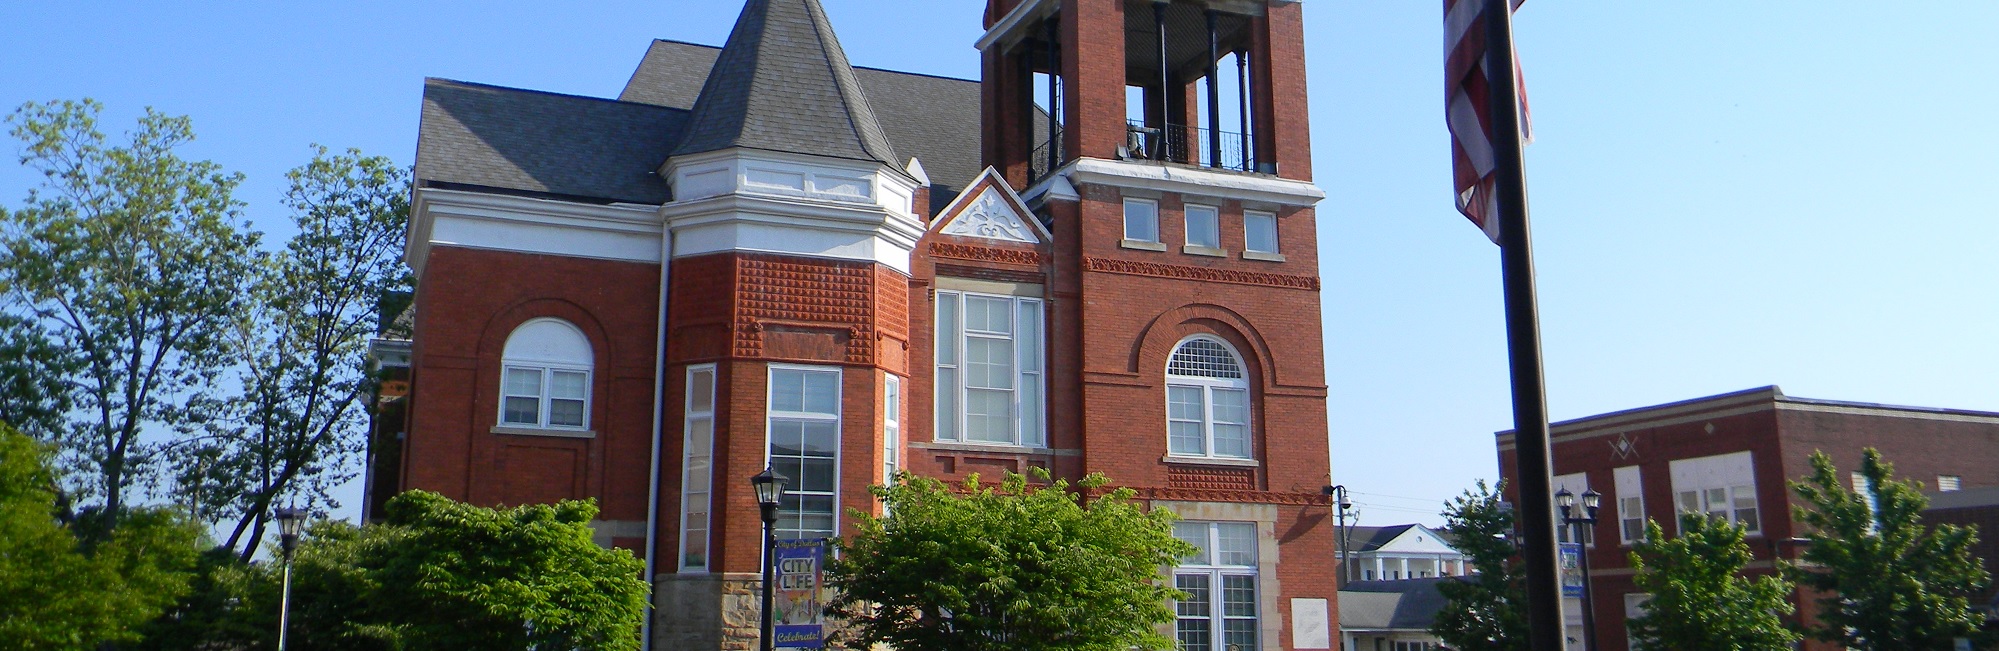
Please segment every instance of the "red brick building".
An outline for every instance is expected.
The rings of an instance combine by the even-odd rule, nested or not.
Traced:
[[[600,540],[643,554],[656,589],[649,645],[677,649],[747,648],[753,642],[761,525],[747,479],[769,465],[791,480],[778,527],[780,537],[840,536],[846,509],[877,510],[866,488],[898,469],[945,478],[1042,468],[1069,479],[1100,471],[1183,518],[1179,534],[1207,550],[1204,562],[1174,569],[1176,584],[1198,597],[1177,605],[1183,649],[1327,649],[1337,624],[1332,523],[1322,490],[1329,471],[1314,218],[1300,5],[1292,0],[991,0],[980,41],[984,80],[964,81],[850,66],[817,0],[750,0],[723,48],[656,40],[615,101],[434,79],[426,83],[407,259],[418,276],[403,443],[378,490],[427,489],[485,505],[596,498]]]
[[[1602,506],[1589,548],[1594,616],[1601,651],[1630,649],[1624,621],[1637,612],[1645,596],[1636,592],[1627,558],[1631,543],[1642,538],[1646,519],[1660,522],[1672,536],[1679,511],[1706,512],[1746,526],[1754,558],[1748,570],[1751,575],[1773,572],[1772,558],[1796,559],[1800,532],[1791,517],[1794,495],[1786,482],[1808,476],[1810,455],[1823,450],[1855,484],[1863,448],[1875,447],[1894,465],[1897,477],[1953,490],[1999,486],[1999,413],[1793,398],[1773,386],[1553,423],[1553,485],[1579,494],[1592,488],[1602,494]],[[1501,476],[1509,481],[1508,500],[1518,501],[1513,432],[1497,433]],[[1575,603],[1567,605],[1571,638],[1581,637],[1580,610]],[[1834,646],[1807,640],[1804,650],[1833,651]],[[1802,613],[1809,617],[1810,600],[1794,596]]]

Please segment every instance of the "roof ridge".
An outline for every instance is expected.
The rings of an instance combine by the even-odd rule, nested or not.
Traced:
[[[481,82],[476,82],[439,77],[425,77],[425,83],[438,82],[462,86],[485,88],[549,96],[587,100],[634,106],[640,106],[670,111],[686,112],[690,110],[655,104],[600,97],[527,88],[513,87]]]
[[[855,70],[863,70],[962,82],[974,84],[982,83],[978,80],[947,75],[900,70],[876,66],[855,65],[850,62],[850,67]],[[721,50],[722,46],[668,38],[654,38],[652,42],[661,42],[696,47],[713,50]]]

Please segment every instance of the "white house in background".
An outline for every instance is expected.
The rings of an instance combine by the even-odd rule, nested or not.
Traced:
[[[1351,528],[1348,581],[1395,580],[1465,575],[1473,571],[1465,555],[1454,548],[1443,534],[1421,524],[1404,524],[1378,527],[1356,526]]]

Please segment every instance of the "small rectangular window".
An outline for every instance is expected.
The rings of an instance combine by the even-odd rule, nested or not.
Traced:
[[[1126,198],[1123,203],[1125,234],[1125,240],[1145,242],[1159,242],[1158,210],[1156,201],[1146,199]]]
[[[508,424],[540,425],[539,411],[541,396],[542,371],[538,369],[507,368],[505,374],[505,379],[503,391],[504,401],[504,422]]]
[[[1279,254],[1276,215],[1268,212],[1244,211],[1245,250],[1249,252]]]
[[[1936,487],[1939,492],[1951,492],[1961,490],[1961,477],[1953,475],[1938,475]]]
[[[1184,206],[1184,214],[1186,230],[1186,242],[1188,246],[1220,249],[1218,211],[1214,207],[1189,204]]]

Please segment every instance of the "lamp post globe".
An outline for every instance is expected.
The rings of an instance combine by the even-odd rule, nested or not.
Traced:
[[[1587,514],[1587,521],[1592,525],[1595,523],[1600,506],[1601,497],[1601,493],[1593,489],[1589,489],[1581,495],[1581,503]]]
[[[764,541],[761,571],[762,575],[760,621],[761,638],[760,647],[763,651],[771,651],[774,647],[773,591],[774,585],[774,528],[787,478],[774,472],[769,466],[761,472],[750,478],[759,506],[764,527]]]

